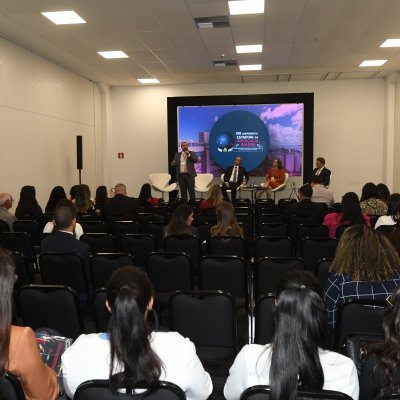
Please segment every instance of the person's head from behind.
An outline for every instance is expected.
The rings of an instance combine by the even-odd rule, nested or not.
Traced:
[[[299,193],[298,197],[300,201],[305,199],[309,199],[312,197],[313,191],[313,190],[310,184],[305,184],[299,188]]]
[[[57,204],[53,217],[55,226],[57,230],[68,230],[72,231],[75,226],[76,222],[76,209],[74,205],[71,201],[66,199],[67,200],[60,200]]]
[[[13,203],[13,199],[11,195],[8,193],[1,193],[0,196],[0,207],[4,208],[9,209],[11,208]]]
[[[125,195],[127,194],[127,190],[125,184],[121,183],[119,183],[115,185],[114,191],[114,195]]]
[[[369,182],[365,184],[362,189],[361,197],[360,201],[362,202],[368,199],[373,198],[377,198],[378,196],[377,186],[373,183],[371,182]]]
[[[270,377],[271,399],[295,399],[299,380],[303,388],[316,389],[321,389],[324,382],[324,377],[319,357],[319,348],[327,349],[329,344],[324,304],[322,297],[323,292],[319,282],[314,275],[306,271],[289,271],[277,285],[276,301],[274,309],[275,331],[272,349]]]
[[[323,184],[323,180],[321,175],[314,175],[311,180],[311,187],[314,187],[316,185],[321,185]]]
[[[15,272],[15,264],[10,251],[5,249],[0,249],[0,311],[0,373],[2,377],[8,365],[8,363],[10,336],[10,326],[12,322],[12,297],[15,280],[16,279]]]
[[[24,186],[21,188],[20,195],[20,202],[35,203],[37,203],[36,198],[36,191],[34,187],[35,186]]]
[[[102,203],[106,201],[108,197],[107,187],[103,185],[100,186],[96,188],[95,201],[98,203]]]
[[[390,191],[388,187],[384,183],[380,183],[376,186],[377,194],[377,198],[387,203],[389,202],[390,195]]]
[[[79,213],[80,212],[85,212],[89,209],[90,205],[90,190],[88,186],[83,184],[78,187],[78,188],[76,192],[75,201],[75,205]]]
[[[223,198],[221,188],[219,184],[213,183],[210,187],[207,194],[207,198],[214,206],[222,201]]]
[[[237,222],[235,210],[232,204],[228,202],[224,201],[216,208],[217,224],[221,226],[228,226],[228,227]]]
[[[63,199],[66,199],[66,194],[64,188],[60,186],[55,186],[52,190],[49,197],[48,205],[51,204],[54,208],[58,201],[59,201]]]
[[[153,303],[153,290],[151,282],[145,273],[137,267],[129,266],[119,268],[112,274],[106,288],[106,305],[111,313],[109,328],[111,354],[110,371],[110,387],[114,390],[120,387],[134,388],[137,382],[150,384],[158,380],[161,372],[161,362],[151,348],[149,340],[149,331],[146,324],[147,313],[151,310]],[[118,363],[122,363],[124,367],[120,374],[113,375],[114,369]]]
[[[69,195],[69,200],[74,201],[76,197],[78,189],[79,191],[79,185],[73,185],[70,190]]]
[[[337,274],[348,274],[353,281],[374,281],[378,283],[393,277],[394,270],[400,269],[400,260],[393,247],[384,234],[365,225],[357,224],[346,229],[342,235],[339,241],[335,256],[330,267],[330,272]]]
[[[190,227],[192,223],[193,219],[193,209],[189,205],[183,204],[179,204],[175,209],[172,214],[170,222],[167,227],[167,234],[172,235],[191,234],[191,230]]]
[[[146,183],[142,185],[139,195],[138,199],[140,203],[146,203],[147,201],[151,196],[152,195],[151,190],[151,185],[148,183]]]
[[[356,193],[352,192],[347,192],[342,198],[341,208],[341,212],[343,213],[342,219],[345,223],[349,225],[356,224],[366,224],[365,220],[362,214],[359,199]]]
[[[394,193],[389,197],[388,210],[388,215],[391,215],[396,222],[400,219],[400,194],[398,193]]]

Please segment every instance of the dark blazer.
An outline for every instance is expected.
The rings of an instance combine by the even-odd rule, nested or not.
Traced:
[[[127,196],[122,194],[117,194],[112,198],[108,199],[104,205],[103,211],[105,216],[108,216],[114,214],[127,214],[133,216],[137,215],[138,211],[138,205],[136,199]]]
[[[188,157],[186,162],[187,166],[187,173],[188,173],[190,177],[193,177],[198,176],[197,175],[194,164],[198,162],[198,160],[197,156],[195,152],[189,151],[189,157]],[[177,152],[174,157],[176,172],[176,179],[178,179],[180,172],[180,160],[182,152]]]
[[[300,216],[310,216],[315,215],[321,222],[325,212],[327,206],[323,203],[314,203],[309,199],[304,199],[299,202],[292,204],[286,207],[285,212],[285,220],[288,222],[293,215]]]
[[[322,179],[322,185],[325,186],[329,186],[330,181],[331,171],[328,169],[324,167],[323,168],[320,173],[320,175]],[[318,168],[315,168],[312,173],[310,177],[309,182],[310,183],[312,179],[316,174],[316,173],[318,170]]]
[[[245,168],[241,166],[239,166],[238,170],[237,185],[240,186],[243,182],[243,178],[245,177],[247,182],[249,179],[249,177],[247,172]],[[234,166],[229,166],[226,170],[224,176],[224,182],[229,182],[230,179],[233,171]]]

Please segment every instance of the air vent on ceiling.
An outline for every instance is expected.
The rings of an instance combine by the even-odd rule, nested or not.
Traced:
[[[216,28],[221,28],[230,27],[228,16],[212,16],[210,17],[206,17],[194,18],[196,24],[199,29]]]
[[[213,61],[214,65],[214,67],[224,67],[237,66],[237,60],[216,60],[218,61]]]

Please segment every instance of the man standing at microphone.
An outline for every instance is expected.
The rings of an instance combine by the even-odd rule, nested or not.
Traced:
[[[187,192],[189,192],[190,201],[193,202],[195,201],[195,176],[197,175],[194,164],[198,162],[197,156],[195,152],[189,151],[187,142],[181,142],[181,147],[182,151],[175,154],[174,159],[171,163],[172,166],[176,166],[176,178],[179,185],[182,199],[187,201]]]

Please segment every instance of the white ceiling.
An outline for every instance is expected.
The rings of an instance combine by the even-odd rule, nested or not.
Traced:
[[[265,14],[234,16],[229,16],[231,27],[214,29],[198,29],[192,18],[229,15],[227,0],[0,0],[0,35],[88,79],[114,85],[138,85],[137,78],[157,78],[163,84],[230,82],[260,82],[310,80],[363,79],[380,78],[400,69],[400,48],[379,48],[380,44],[387,38],[400,38],[400,0],[265,0]],[[60,11],[73,9],[88,23],[80,25],[56,26],[40,14],[44,11]],[[227,60],[236,59],[239,64],[263,64],[263,71],[249,72],[240,72],[238,66],[221,68],[215,67],[212,62],[223,58]],[[258,54],[236,54],[235,45],[263,43],[263,52]],[[122,50],[129,55],[128,59],[106,60],[96,53],[102,50]],[[382,67],[359,68],[359,64],[366,59],[389,59]]]

